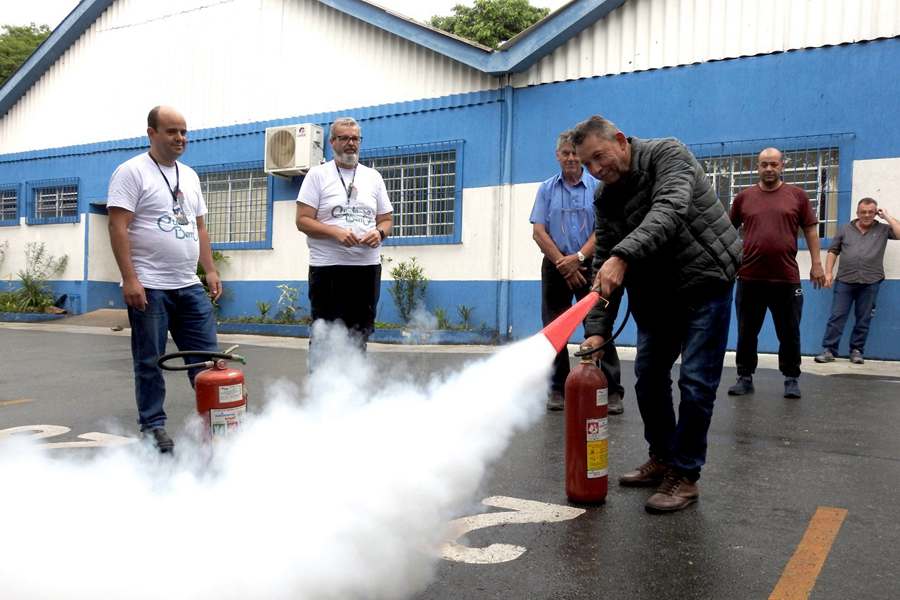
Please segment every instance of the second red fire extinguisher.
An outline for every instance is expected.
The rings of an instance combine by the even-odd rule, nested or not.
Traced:
[[[200,351],[190,351],[170,353],[159,358],[158,365],[165,370],[186,370],[192,368],[207,367],[196,375],[194,382],[196,397],[196,409],[204,424],[203,436],[206,441],[214,441],[231,436],[239,431],[247,409],[247,392],[243,373],[239,370],[228,366],[227,361],[246,362],[243,356],[232,353],[238,346],[233,346],[223,353]],[[206,358],[206,361],[174,366],[166,364],[169,360],[180,357]]]
[[[608,383],[601,369],[595,364],[591,354],[583,355],[581,361],[570,373],[565,383],[565,449],[566,493],[569,500],[582,503],[599,503],[606,499],[608,488]],[[583,346],[575,356],[583,354],[586,350]]]

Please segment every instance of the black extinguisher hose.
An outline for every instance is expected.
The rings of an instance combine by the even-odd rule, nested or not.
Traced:
[[[592,354],[602,349],[616,339],[620,335],[628,321],[631,314],[630,311],[630,303],[626,306],[626,310],[624,318],[622,322],[618,328],[609,339],[605,340],[600,346],[583,350],[576,351],[573,356],[580,357]]]
[[[223,353],[208,351],[182,351],[170,353],[160,356],[157,362],[157,366],[163,370],[178,371],[201,367],[211,367],[215,360],[231,360],[246,364],[246,359],[242,356],[231,352],[238,346],[232,346]],[[188,356],[206,358],[207,360],[190,364],[170,365],[165,363],[176,358],[182,358]]]

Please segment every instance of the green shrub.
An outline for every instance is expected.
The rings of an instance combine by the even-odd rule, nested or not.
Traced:
[[[44,242],[31,242],[25,245],[26,264],[25,269],[17,272],[20,282],[20,287],[13,292],[16,298],[15,304],[19,312],[41,312],[54,304],[54,297],[47,283],[49,278],[62,272],[66,267],[68,259],[67,255],[57,258],[47,253]]]
[[[281,292],[277,302],[279,310],[275,317],[277,322],[292,323],[301,320],[300,316],[299,297],[299,290],[286,284],[280,284],[277,287]]]
[[[445,330],[452,329],[452,326],[447,315],[447,311],[443,308],[436,308],[433,313],[437,321],[437,329]]]
[[[402,321],[408,323],[413,311],[418,304],[424,302],[425,295],[428,284],[428,280],[421,265],[416,262],[416,258],[412,257],[409,262],[403,261],[389,271],[393,280],[389,290],[396,305]]]
[[[457,312],[461,320],[461,328],[465,331],[469,331],[471,328],[471,318],[474,311],[474,307],[465,305],[457,305]]]

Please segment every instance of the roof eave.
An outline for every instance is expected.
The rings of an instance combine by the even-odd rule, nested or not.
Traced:
[[[542,20],[501,45],[497,52],[506,56],[502,66],[505,72],[513,73],[524,71],[536,63],[588,27],[601,20],[614,10],[624,4],[626,0],[572,0],[549,15]]]
[[[4,116],[13,106],[65,52],[114,0],[82,0],[62,22],[7,81],[0,89],[0,117]]]
[[[569,39],[622,5],[626,0],[573,0],[493,51],[481,45],[472,43],[404,17],[364,0],[318,0],[323,4],[455,60],[490,75],[497,76],[525,70],[563,44]]]

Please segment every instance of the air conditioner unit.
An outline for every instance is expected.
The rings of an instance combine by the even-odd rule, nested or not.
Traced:
[[[317,124],[306,123],[268,128],[265,131],[265,150],[264,169],[266,173],[283,176],[292,176],[304,174],[313,166],[320,164],[323,158],[324,146],[323,128]]]

